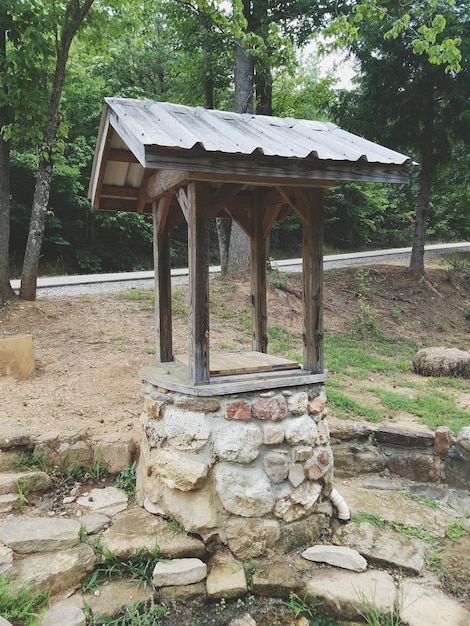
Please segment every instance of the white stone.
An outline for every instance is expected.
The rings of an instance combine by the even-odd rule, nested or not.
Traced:
[[[367,567],[367,561],[357,551],[347,547],[327,545],[316,545],[310,547],[302,553],[302,557],[308,560],[316,562],[322,562],[337,567],[358,572],[366,571]]]
[[[13,510],[19,499],[18,493],[13,494],[8,494],[0,495],[0,514],[10,513]]]
[[[0,626],[12,626],[10,622],[4,618],[0,616]]]
[[[325,418],[317,422],[318,438],[318,444],[320,445],[324,444],[328,444],[330,440],[330,434],[328,424],[328,420]]]
[[[282,519],[286,522],[292,522],[306,517],[313,512],[317,501],[321,493],[321,486],[317,483],[310,483],[304,482],[289,494],[278,499],[276,503],[274,512],[276,516]]]
[[[302,444],[309,445],[314,445],[316,441],[318,433],[316,425],[312,418],[306,415],[300,417],[286,420],[284,424],[285,430],[285,438],[288,443],[293,446]]]
[[[0,495],[9,494],[18,494],[19,490],[17,485],[21,484],[24,488],[24,492],[34,492],[47,490],[52,486],[52,482],[48,474],[42,471],[30,471],[28,472],[14,472],[0,473]]]
[[[179,586],[193,584],[201,581],[207,576],[207,565],[197,558],[186,558],[182,559],[177,559],[167,562],[157,562],[153,572],[152,581],[156,588],[175,585]]]
[[[127,580],[110,580],[99,587],[99,594],[89,593],[84,594],[82,601],[84,605],[89,607],[94,618],[104,617],[109,618],[115,617],[119,610],[127,606],[129,607],[142,602],[148,602],[152,600],[154,593],[153,586],[144,584],[137,586],[134,582]],[[66,624],[62,624],[59,626],[66,626]]]
[[[287,451],[270,451],[263,457],[263,467],[266,474],[270,479],[272,483],[277,484],[281,483],[282,481],[286,479],[289,473],[290,463],[290,459]]]
[[[214,433],[214,452],[222,461],[231,461],[241,463],[249,463],[258,457],[259,453],[259,449],[262,444],[262,437],[260,429],[254,423],[242,423],[238,422],[231,423],[224,422],[222,426]]]
[[[259,469],[221,463],[216,466],[214,470],[216,490],[226,511],[244,517],[260,517],[270,512],[274,505],[274,496],[271,489],[271,484],[264,472]]]
[[[79,543],[80,522],[70,519],[58,519],[8,515],[0,529],[0,539],[9,547],[16,552],[24,554],[35,552],[47,552],[71,548]]]
[[[189,491],[201,487],[207,477],[208,469],[207,465],[201,462],[187,454],[178,453],[170,449],[159,449],[156,454],[155,459],[155,468],[163,482],[171,489],[177,489],[183,491]]]
[[[308,404],[308,396],[306,392],[298,392],[300,393],[295,393],[291,396],[287,398],[287,406],[290,412],[294,415],[300,416],[307,412]]]
[[[209,439],[210,435],[210,425],[208,419],[200,412],[189,411],[173,406],[165,407],[164,416],[165,430],[169,443],[178,450],[185,451],[196,451],[202,449]]]
[[[457,438],[457,443],[460,447],[469,452],[470,452],[470,426],[469,426],[462,428]]]
[[[263,423],[264,444],[269,445],[276,445],[282,443],[284,440],[284,427],[282,424],[274,423]]]
[[[80,524],[85,531],[87,535],[93,534],[97,533],[110,523],[110,518],[104,514],[98,513],[93,513],[91,514],[87,514],[80,516],[79,521]]]
[[[13,561],[13,550],[6,546],[0,546],[0,575],[5,573],[12,568]]]
[[[76,501],[80,506],[85,507],[97,512],[112,516],[126,509],[128,505],[128,497],[125,492],[115,487],[107,487],[102,489],[96,488],[84,494]]]
[[[229,626],[257,626],[257,622],[252,618],[250,614],[246,613],[240,617],[236,618],[230,622]]]
[[[297,487],[305,481],[305,474],[303,466],[300,464],[293,464],[289,470],[288,479],[295,489]]]

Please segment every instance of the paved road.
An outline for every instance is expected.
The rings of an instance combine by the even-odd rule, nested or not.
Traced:
[[[153,287],[153,271],[138,272],[50,277],[38,278],[38,298],[46,296],[73,295],[89,293],[105,293],[133,289]],[[324,270],[340,267],[359,265],[368,265],[382,263],[409,263],[411,248],[399,248],[367,252],[333,255],[325,255],[324,260]],[[470,252],[470,242],[462,243],[425,246],[425,260],[447,256],[455,252]],[[301,271],[301,259],[292,259],[271,263],[276,267],[285,272],[292,272]],[[189,278],[187,269],[172,270],[172,284],[185,284]],[[216,274],[220,271],[220,267],[210,267],[211,274]],[[19,290],[19,280],[15,280],[11,283],[15,290]]]

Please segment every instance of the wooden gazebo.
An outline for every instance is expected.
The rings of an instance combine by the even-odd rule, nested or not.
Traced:
[[[361,181],[399,183],[408,182],[408,157],[348,133],[329,123],[232,113],[151,101],[111,98],[105,101],[93,165],[89,193],[94,210],[153,212],[155,263],[157,365],[143,369],[143,377],[168,388],[198,395],[248,390],[264,386],[269,388],[323,381],[322,261],[323,253],[323,191],[341,181]],[[253,374],[211,375],[209,312],[209,220],[216,217],[233,218],[251,240],[251,286]],[[303,363],[301,369],[292,369],[292,362],[261,357],[267,353],[266,240],[275,221],[282,219],[293,209],[302,219],[303,297]],[[183,220],[187,221],[190,301],[189,326],[189,350],[186,365],[174,363],[172,332],[170,255],[170,232]]]

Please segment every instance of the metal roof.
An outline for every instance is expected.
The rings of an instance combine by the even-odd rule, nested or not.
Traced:
[[[383,182],[407,182],[409,157],[345,131],[331,123],[209,110],[199,107],[194,108],[171,103],[123,98],[106,98],[96,148],[89,193],[95,207],[100,209],[97,197],[102,195],[102,186],[122,187],[128,190],[140,188],[145,169],[170,169],[217,172],[235,176],[241,174],[276,179],[282,166],[283,174],[289,170],[288,176],[301,179],[356,180],[367,180]],[[124,151],[129,155],[127,159],[123,156]]]
[[[190,150],[200,145],[206,152],[215,152],[250,155],[257,152],[263,155],[303,159],[312,157],[323,160],[348,161],[356,162],[362,160],[369,162],[388,164],[403,164],[410,161],[408,157],[340,129],[336,124],[304,120],[235,113],[191,107],[164,102],[144,101],[120,98],[107,98],[106,103],[134,139],[143,146],[157,146]]]

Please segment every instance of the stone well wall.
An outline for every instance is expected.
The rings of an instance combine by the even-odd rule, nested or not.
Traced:
[[[329,499],[332,490],[333,460],[326,417],[326,395],[322,384],[225,396],[198,397],[168,391],[145,382],[143,387],[144,405],[141,420],[144,432],[137,472],[137,499],[148,511],[176,519],[186,530],[198,533],[208,544],[212,541],[228,545],[234,554],[242,558],[261,555],[269,548],[284,549],[318,540],[323,528],[327,527],[332,511]]]

